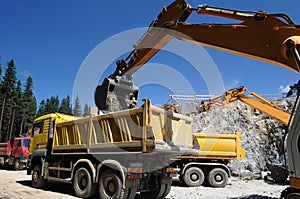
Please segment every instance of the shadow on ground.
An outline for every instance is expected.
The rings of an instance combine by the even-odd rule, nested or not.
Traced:
[[[72,184],[68,183],[64,183],[55,181],[48,181],[47,184],[47,186],[43,188],[40,188],[41,190],[53,192],[64,194],[70,195],[71,196],[76,197],[75,193],[74,193]],[[22,181],[15,181],[23,186],[32,187],[31,180],[24,180]]]
[[[76,197],[75,193],[74,193],[72,184],[68,183],[64,183],[55,181],[49,181],[48,180],[47,185],[45,188],[41,188],[41,190],[53,192],[62,194],[66,194],[72,196],[72,197]],[[278,199],[274,197],[272,197],[264,196],[256,194],[252,194],[252,195],[237,197],[233,197],[229,199]],[[32,187],[31,182],[31,180],[24,180],[22,181],[17,181],[17,183],[21,184],[21,185],[29,187]],[[184,187],[184,185],[178,180],[173,180],[172,186]],[[138,193],[135,198],[136,199],[141,199],[140,195]],[[165,199],[169,199],[168,197]]]

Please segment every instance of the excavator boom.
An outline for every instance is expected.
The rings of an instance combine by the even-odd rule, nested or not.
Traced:
[[[209,99],[201,105],[200,109],[204,111],[208,111],[213,109],[219,106],[220,104],[225,105],[239,100],[240,101],[260,111],[261,112],[266,114],[272,118],[276,119],[281,122],[285,125],[288,126],[289,123],[291,123],[290,118],[292,121],[293,117],[290,113],[289,113],[283,110],[275,104],[266,99],[254,92],[251,92],[252,97],[246,95],[247,88],[240,86],[240,87],[227,91],[223,94],[218,96],[213,97]]]
[[[138,88],[133,84],[132,75],[147,62],[162,48],[173,38],[209,47],[278,65],[298,73],[300,72],[298,64],[300,61],[299,55],[300,47],[300,29],[298,25],[295,25],[289,17],[283,14],[269,14],[262,12],[250,12],[211,7],[204,5],[194,8],[189,4],[183,0],[177,0],[168,6],[163,8],[163,10],[151,24],[148,30],[134,46],[134,50],[129,55],[126,59],[117,61],[117,66],[114,73],[104,80],[103,84],[97,87],[95,94],[95,103],[100,110],[107,110],[107,103],[108,93],[113,94],[116,99],[123,102],[124,106],[119,109],[126,109],[132,107],[132,100],[135,104],[138,94]],[[193,12],[203,15],[208,15],[232,19],[237,21],[237,23],[229,24],[189,24],[185,22]],[[115,88],[117,92],[114,92]]]

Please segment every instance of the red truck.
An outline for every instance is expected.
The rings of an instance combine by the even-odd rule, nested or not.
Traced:
[[[22,169],[26,164],[28,155],[28,150],[30,138],[28,137],[21,137],[17,138],[14,138],[10,139],[5,143],[0,143],[0,166],[2,167],[8,165],[12,166],[16,170]]]

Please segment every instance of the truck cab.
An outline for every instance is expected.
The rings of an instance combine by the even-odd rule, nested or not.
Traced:
[[[29,155],[28,151],[30,139],[29,137],[20,137],[18,138],[13,138],[9,140],[5,143],[0,143],[0,166],[10,165],[11,166],[16,170],[22,169],[26,164],[27,163],[27,159]]]
[[[39,117],[34,120],[32,135],[30,143],[29,154],[32,154],[32,152],[38,149],[46,149],[47,147],[48,140],[49,136],[53,136],[53,134],[49,134],[49,132],[53,127],[53,123],[57,123],[62,122],[69,121],[80,118],[76,117],[59,113],[51,113],[53,114],[48,114],[44,116]],[[48,143],[51,144],[53,143]]]

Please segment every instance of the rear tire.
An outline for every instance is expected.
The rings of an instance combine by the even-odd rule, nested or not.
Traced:
[[[169,193],[171,189],[171,178],[169,183],[163,183],[163,182],[158,180],[158,184],[152,185],[153,187],[154,185],[154,189],[147,192],[141,192],[140,195],[142,199],[162,199],[169,194]]]
[[[39,165],[35,165],[35,166],[32,171],[32,186],[36,188],[41,188],[46,186],[47,180],[43,178],[42,174],[41,173],[41,166]]]
[[[289,188],[287,188],[281,192],[281,194],[280,199],[296,199],[300,198],[300,190],[295,188],[287,187]]]
[[[133,188],[128,188],[125,190],[124,199],[134,199],[136,195],[137,189],[137,187],[131,187]]]
[[[14,162],[14,169],[17,171],[23,168],[23,165],[19,159],[15,159]]]
[[[288,170],[284,167],[280,165],[274,165],[270,171],[271,171],[271,177],[274,181],[274,182],[278,183],[282,183],[286,182],[289,174]]]
[[[224,169],[220,168],[217,168],[213,169],[209,172],[207,180],[210,186],[211,185],[213,187],[220,188],[225,187],[228,181],[228,175],[226,171]]]
[[[191,167],[187,169],[183,175],[183,180],[186,185],[192,187],[201,186],[205,179],[203,171],[200,168],[196,167]]]
[[[104,171],[100,178],[98,191],[101,199],[124,199],[125,197],[125,190],[123,189],[123,185],[119,173],[112,169],[107,169],[109,170]]]
[[[169,193],[171,189],[171,184],[165,184],[165,190],[163,194],[160,198],[161,199],[165,198]]]
[[[78,197],[84,198],[88,198],[94,195],[96,191],[96,184],[94,184],[90,173],[87,168],[83,167],[82,167],[77,170],[76,171],[74,176],[73,185],[75,193]]]

